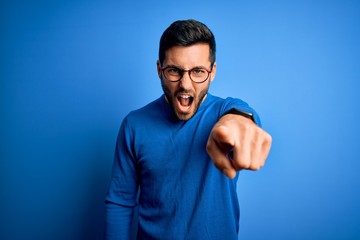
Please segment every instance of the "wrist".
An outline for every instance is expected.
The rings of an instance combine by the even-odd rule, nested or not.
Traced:
[[[255,123],[255,121],[252,113],[251,112],[247,112],[242,110],[239,110],[235,108],[233,108],[231,109],[224,114],[224,115],[229,114],[233,114],[242,116],[251,120]]]

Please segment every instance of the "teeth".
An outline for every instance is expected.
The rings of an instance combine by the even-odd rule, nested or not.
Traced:
[[[178,95],[178,100],[182,106],[186,106],[187,107],[191,105],[191,101],[192,97],[189,95]]]

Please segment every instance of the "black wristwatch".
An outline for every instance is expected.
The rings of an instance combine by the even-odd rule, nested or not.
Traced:
[[[227,114],[235,114],[240,115],[242,116],[250,119],[254,122],[255,122],[253,116],[254,115],[250,112],[241,111],[235,108],[233,108],[231,109],[224,114],[224,115]]]

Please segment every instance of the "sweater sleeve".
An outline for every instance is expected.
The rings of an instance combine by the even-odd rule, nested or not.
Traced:
[[[135,157],[133,152],[131,131],[126,118],[122,124],[119,132],[116,145],[114,161],[112,170],[112,174],[106,198],[106,222],[105,235],[107,240],[120,239],[130,239],[132,229],[131,225],[133,218],[134,209],[137,204],[138,181]]]
[[[105,240],[117,240],[130,239],[132,228],[132,223],[134,211],[134,207],[127,207],[115,204],[107,201],[106,204],[106,211],[105,234]]]
[[[223,104],[221,111],[221,116],[231,112],[232,113],[239,112],[244,113],[239,115],[247,115],[251,116],[251,118],[257,125],[261,127],[261,121],[259,116],[256,111],[252,108],[245,102],[239,99],[233,98],[227,97],[229,98],[226,98]]]

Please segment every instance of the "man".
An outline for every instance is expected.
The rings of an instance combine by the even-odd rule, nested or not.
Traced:
[[[124,119],[120,129],[117,142],[111,182],[106,200],[107,217],[106,232],[107,239],[129,239],[134,206],[139,205],[137,239],[237,239],[239,227],[239,208],[236,189],[237,171],[244,169],[257,170],[263,166],[271,145],[271,136],[259,127],[260,121],[254,110],[241,100],[232,98],[222,99],[208,93],[208,89],[216,74],[216,64],[215,60],[216,48],[213,33],[203,24],[195,20],[175,21],[164,32],[160,40],[159,59],[157,63],[157,69],[164,95],[142,108],[132,112]],[[140,193],[137,200],[137,193],[140,188]]]

